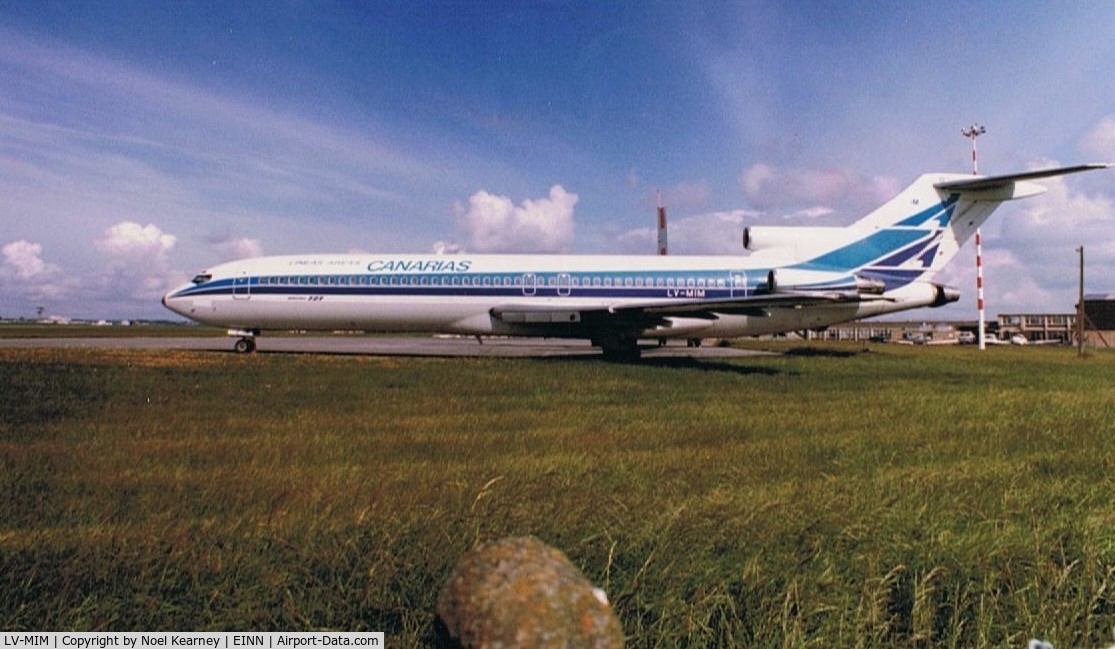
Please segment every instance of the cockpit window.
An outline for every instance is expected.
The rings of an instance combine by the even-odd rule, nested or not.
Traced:
[[[212,279],[212,275],[208,273],[201,273],[196,276],[192,279],[192,283],[198,285],[206,283]]]

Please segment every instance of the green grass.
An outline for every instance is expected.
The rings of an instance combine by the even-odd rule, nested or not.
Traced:
[[[562,550],[610,595],[632,646],[1020,647],[1035,636],[1062,647],[1110,644],[1115,613],[1115,510],[1111,494],[1115,452],[1115,354],[1079,360],[1070,349],[872,348],[828,346],[786,348],[783,356],[728,361],[664,360],[614,365],[593,360],[403,359],[334,356],[65,350],[0,350],[0,629],[231,630],[309,629],[384,630],[397,646],[433,646],[435,599],[458,557],[477,541],[531,533]]]
[[[223,336],[225,331],[215,328],[183,324],[153,323],[144,323],[127,326],[118,325],[104,326],[83,323],[73,324],[44,324],[29,322],[0,322],[0,339],[57,338],[127,338],[160,336],[187,337],[208,337]]]

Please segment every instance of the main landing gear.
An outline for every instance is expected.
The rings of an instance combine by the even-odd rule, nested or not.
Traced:
[[[228,336],[239,336],[239,338],[235,343],[233,348],[236,353],[241,354],[248,354],[256,351],[256,344],[255,337],[259,334],[259,330],[228,330]]]
[[[591,343],[597,347],[601,347],[605,360],[624,362],[638,360],[640,356],[640,350],[638,346],[638,340],[636,336],[622,332],[609,332],[591,339]]]

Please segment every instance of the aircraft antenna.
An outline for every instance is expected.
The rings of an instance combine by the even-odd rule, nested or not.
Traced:
[[[975,235],[976,253],[977,299],[979,324],[978,329],[978,347],[981,351],[986,349],[985,336],[985,316],[982,261],[982,242],[981,229],[977,228]],[[962,130],[962,135],[970,139],[972,146],[972,155],[973,175],[978,175],[977,140],[978,136],[986,133],[986,128],[974,122],[970,127]]]

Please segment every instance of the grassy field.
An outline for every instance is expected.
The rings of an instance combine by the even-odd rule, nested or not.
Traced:
[[[147,337],[217,337],[226,335],[224,331],[216,328],[183,324],[153,323],[138,324],[127,326],[120,325],[100,326],[82,323],[76,324],[43,324],[31,322],[0,322],[0,339],[25,338],[124,338]]]
[[[1028,638],[1045,638],[1059,647],[1107,646],[1115,623],[1115,355],[1099,353],[1081,361],[1068,349],[876,347],[785,347],[785,355],[729,361],[663,360],[621,365],[590,360],[452,360],[292,355],[66,350],[0,350],[0,628],[42,630],[384,630],[395,646],[435,646],[434,603],[458,556],[478,541],[530,533],[559,548],[609,594],[632,647],[1024,647]]]

